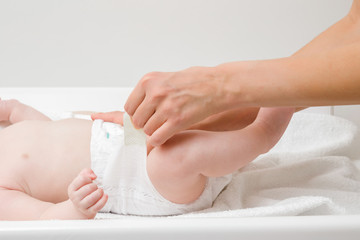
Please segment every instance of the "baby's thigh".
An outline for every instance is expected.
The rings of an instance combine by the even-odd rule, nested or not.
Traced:
[[[208,134],[204,131],[184,131],[183,133],[177,134],[170,139],[165,143],[159,147],[154,148],[149,154],[148,159],[148,165],[154,163],[154,167],[155,167],[161,170],[165,169],[168,171],[172,170],[177,172],[177,174],[196,174],[200,172],[197,166],[199,161],[199,157],[206,155],[206,149],[211,145],[210,141],[214,138]]]

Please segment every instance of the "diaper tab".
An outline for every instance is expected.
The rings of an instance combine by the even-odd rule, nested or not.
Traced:
[[[125,145],[139,145],[143,146],[146,145],[146,134],[144,133],[142,129],[136,129],[133,124],[129,115],[125,112],[123,116],[124,130],[124,141]]]

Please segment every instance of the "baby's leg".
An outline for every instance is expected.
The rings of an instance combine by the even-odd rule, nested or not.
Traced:
[[[268,151],[275,145],[282,135],[288,124],[294,111],[294,108],[264,108],[259,111],[258,117],[252,124],[242,130],[224,132],[186,131],[176,135],[163,145],[152,150],[149,155],[147,168],[149,176],[153,184],[160,194],[170,201],[177,203],[189,203],[197,199],[201,194],[205,186],[207,177],[217,177],[229,174],[244,166],[253,160],[259,155]]]
[[[18,101],[13,99],[9,100],[1,100],[0,98],[0,121],[8,121],[13,124],[17,122],[18,122],[26,120],[38,120],[49,121],[52,120],[40,112],[31,107],[24,104]]]
[[[208,140],[209,143],[207,151],[205,146],[202,147],[208,152],[207,158],[201,158],[202,162],[200,172],[206,176],[214,176],[212,177],[222,176],[233,172],[248,164],[261,154],[268,152],[280,139],[286,129],[295,109],[282,107],[284,108],[260,108],[258,115],[254,122],[243,129],[235,131],[224,132],[218,136],[215,133],[212,140]]]
[[[279,141],[286,129],[291,119],[293,114],[297,109],[290,107],[279,107],[277,108],[261,108],[253,124],[258,127],[263,128],[266,133],[268,144],[268,151]]]

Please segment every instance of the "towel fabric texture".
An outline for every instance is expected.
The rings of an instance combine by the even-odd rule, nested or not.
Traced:
[[[359,131],[356,125],[342,118],[327,115],[304,113],[296,113],[292,119],[288,128],[279,142],[271,151],[261,156],[235,174],[232,181],[214,203],[213,207],[200,212],[189,214],[185,217],[195,216],[200,217],[251,217],[274,216],[323,215],[360,214],[360,189],[359,152],[355,152],[360,146]]]

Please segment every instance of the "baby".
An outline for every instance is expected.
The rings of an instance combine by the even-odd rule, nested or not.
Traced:
[[[256,158],[260,154],[267,152],[276,144],[284,132],[293,113],[294,108],[261,108],[254,122],[241,130],[221,132],[214,132],[195,130],[188,130],[177,134],[160,147],[146,148],[146,139],[143,133],[132,126],[130,117],[124,114],[124,126],[99,120],[69,119],[54,121],[36,110],[15,100],[0,100],[0,121],[9,121],[11,125],[0,131],[0,220],[71,219],[92,219],[99,211],[123,214],[146,215],[175,215],[209,208],[217,196],[229,182],[232,173]]]

